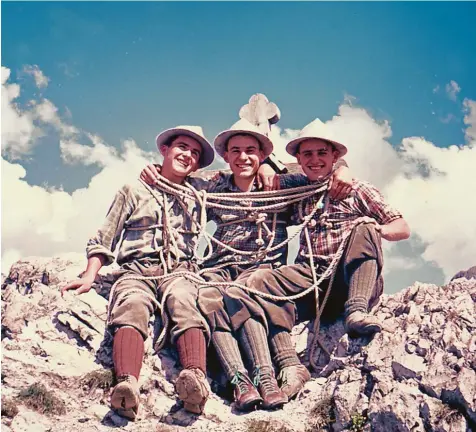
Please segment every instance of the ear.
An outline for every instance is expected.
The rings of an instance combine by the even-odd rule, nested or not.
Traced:
[[[159,150],[162,156],[165,157],[169,148],[169,147],[163,144],[161,145]]]
[[[296,153],[295,158],[296,156],[297,162],[301,167],[301,157],[299,153]]]
[[[333,151],[333,163],[336,163],[339,158],[340,153],[337,151]]]
[[[259,160],[260,164],[263,163],[263,162],[266,158],[263,151],[261,149],[259,152]]]
[[[228,154],[228,152],[225,152],[223,156],[223,160],[224,159],[226,163],[229,163]]]

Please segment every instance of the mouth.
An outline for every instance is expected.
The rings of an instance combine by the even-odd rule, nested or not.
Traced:
[[[179,159],[176,159],[177,164],[178,163],[185,168],[187,168],[191,165],[189,163]]]
[[[251,164],[236,164],[234,165],[240,169],[244,169],[252,167],[251,166]]]
[[[321,165],[313,166],[307,166],[307,169],[312,172],[318,172],[325,168],[325,165],[323,164],[319,164]]]

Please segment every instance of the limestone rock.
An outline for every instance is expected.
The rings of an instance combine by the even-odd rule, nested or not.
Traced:
[[[239,413],[230,399],[230,389],[224,388],[216,362],[208,362],[215,392],[211,396],[201,417],[186,412],[175,398],[174,382],[180,370],[175,349],[166,346],[158,355],[153,353],[152,342],[158,328],[151,325],[140,381],[142,407],[140,419],[131,423],[109,409],[109,391],[112,384],[112,338],[106,328],[108,294],[116,276],[114,268],[103,268],[90,293],[79,296],[69,293],[62,297],[59,291],[66,282],[77,277],[83,268],[84,260],[75,261],[71,258],[31,258],[17,262],[5,279],[2,288],[2,394],[17,402],[18,413],[14,418],[2,417],[2,430],[68,432],[108,431],[119,428],[126,431],[169,431],[246,432],[258,426],[267,431],[308,432],[312,430],[327,430],[467,432],[476,428],[476,279],[457,278],[444,287],[419,283],[391,296],[383,295],[375,313],[385,329],[373,338],[348,338],[341,320],[321,326],[319,337],[324,349],[316,348],[317,369],[300,394],[278,411],[268,412],[261,410],[245,414]],[[39,382],[53,391],[67,405],[67,415],[40,414],[26,407],[17,397],[21,391]],[[313,323],[301,323],[294,328],[292,337],[302,361],[309,366],[309,345],[313,338]]]

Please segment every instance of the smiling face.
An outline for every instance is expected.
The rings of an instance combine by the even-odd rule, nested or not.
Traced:
[[[298,153],[296,155],[297,160],[306,176],[312,181],[319,180],[325,177],[331,173],[334,163],[338,160],[339,154],[330,143],[320,139],[316,139],[307,139],[300,144]]]
[[[202,153],[202,148],[198,141],[186,135],[179,135],[173,139],[170,145],[161,145],[160,151],[164,158],[161,174],[173,182],[181,182],[187,176],[198,169],[201,155]]]
[[[227,150],[224,154],[224,159],[229,165],[235,177],[240,178],[249,178],[255,176],[259,168],[261,162],[265,159],[263,151],[261,150],[259,141],[254,137],[250,135],[235,135],[229,139],[227,146]]]

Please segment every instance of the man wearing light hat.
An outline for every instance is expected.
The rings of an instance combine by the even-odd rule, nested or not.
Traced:
[[[301,293],[313,284],[313,275],[309,260],[310,252],[319,276],[328,267],[346,233],[352,229],[349,239],[338,265],[333,286],[323,316],[333,318],[344,310],[347,332],[359,335],[372,334],[381,330],[381,325],[368,311],[375,305],[383,290],[381,238],[391,241],[398,241],[409,237],[409,228],[401,214],[385,203],[379,191],[367,182],[354,181],[353,192],[347,197],[339,201],[328,198],[326,205],[317,212],[309,225],[310,251],[304,230],[301,236],[299,253],[294,265],[283,266],[272,270],[262,270],[251,275],[246,282],[248,286],[260,291],[282,297]],[[315,293],[296,302],[284,301],[275,302],[258,296],[248,295],[238,287],[232,286],[225,292],[225,301],[233,328],[237,333],[250,320],[256,320],[282,330],[284,334],[291,331],[296,322],[297,310],[301,319]],[[287,152],[295,157],[310,182],[321,182],[328,179],[335,163],[347,152],[347,148],[333,138],[322,122],[316,120],[302,130],[299,137],[289,142],[286,148]],[[309,214],[318,202],[317,196],[296,205],[294,213],[297,218]],[[292,186],[292,177],[282,175],[281,184]],[[325,293],[329,282],[329,278],[321,284],[321,299]]]
[[[183,369],[176,382],[177,393],[184,402],[185,409],[200,414],[210,391],[206,378],[206,346],[210,336],[208,324],[197,308],[198,287],[184,278],[175,278],[164,280],[142,280],[142,276],[160,276],[181,271],[197,273],[199,267],[192,258],[197,236],[193,231],[197,212],[197,202],[193,199],[184,199],[168,193],[155,194],[143,184],[138,181],[123,187],[118,191],[106,217],[106,221],[87,245],[88,266],[81,278],[65,286],[61,291],[76,290],[77,295],[89,291],[100,268],[111,263],[116,259],[113,253],[117,249],[117,263],[121,266],[120,277],[116,283],[109,302],[108,324],[113,334],[113,362],[118,383],[112,391],[111,406],[122,415],[132,419],[136,418],[140,402],[139,386],[138,381],[144,355],[144,342],[148,334],[148,323],[158,304],[162,303],[171,322],[170,339],[176,346]],[[157,146],[164,159],[161,174],[165,182],[181,184],[185,181],[192,172],[210,165],[214,158],[214,151],[204,136],[200,127],[184,126],[164,131],[156,137]]]

